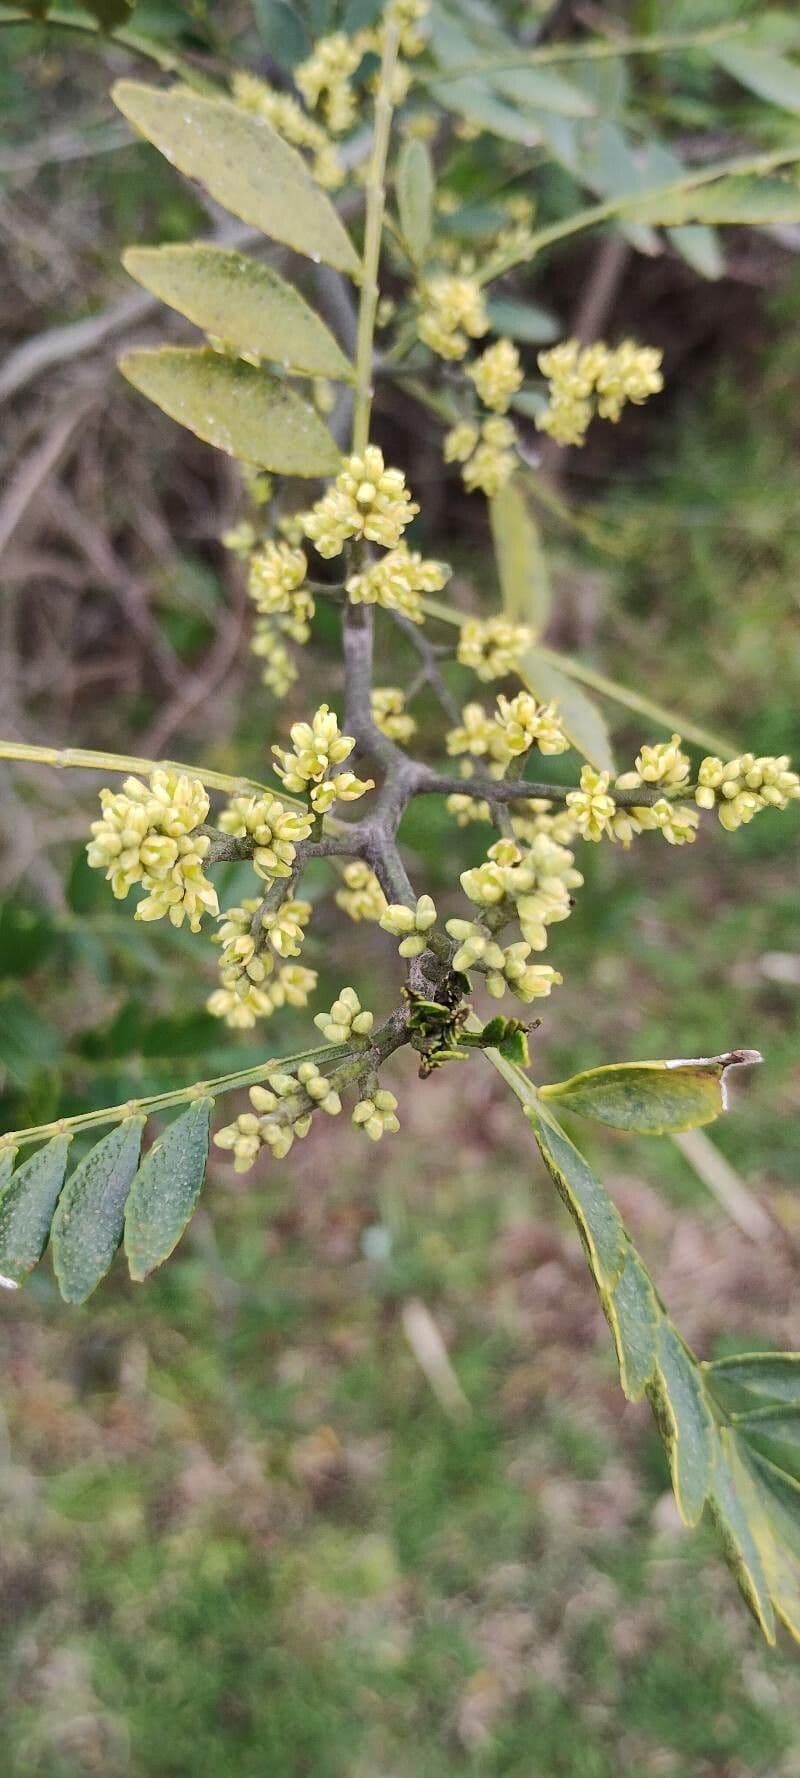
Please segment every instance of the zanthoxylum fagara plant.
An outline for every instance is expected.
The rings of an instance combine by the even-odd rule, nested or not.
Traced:
[[[612,1334],[626,1396],[648,1396],[667,1450],[678,1508],[689,1526],[709,1507],[746,1600],[771,1642],[777,1616],[800,1638],[800,1355],[770,1353],[699,1363],[675,1329],[613,1203],[558,1120],[560,1110],[653,1136],[711,1122],[724,1108],[728,1069],[760,1060],[750,1049],[708,1059],[610,1064],[552,1084],[533,1081],[526,1011],[562,981],[543,953],[582,885],[579,845],[692,844],[705,814],[730,829],[800,797],[800,781],[786,759],[715,749],[694,762],[679,736],[643,744],[630,770],[616,774],[601,717],[561,664],[539,649],[528,589],[538,569],[536,532],[522,492],[531,443],[518,430],[526,419],[561,445],[580,446],[593,419],[612,421],[661,390],[660,354],[649,346],[561,341],[538,356],[543,381],[528,388],[517,344],[493,324],[492,286],[555,239],[616,214],[650,226],[732,218],[753,201],[753,177],[793,158],[788,150],[584,212],[537,231],[532,173],[517,179],[494,238],[478,259],[459,238],[447,187],[437,202],[433,138],[447,135],[432,107],[425,0],[394,0],[368,27],[323,38],[295,71],[293,93],[237,72],[228,92],[119,83],[115,100],[131,125],[242,222],[357,292],[357,327],[353,357],[299,290],[272,266],[222,245],[135,247],[125,257],[130,274],[206,333],[208,345],[131,351],[121,364],[127,380],[182,424],[242,462],[252,511],[225,541],[242,558],[255,614],[252,645],[276,697],[292,687],[320,599],[340,611],[344,709],[325,702],[272,747],[271,780],[242,779],[199,767],[4,743],[2,756],[122,774],[122,789],[104,788],[87,855],[120,899],[139,891],[134,918],[215,930],[221,979],[207,1006],[230,1028],[254,1028],[285,1005],[307,1006],[316,990],[302,877],[310,860],[328,860],[334,900],[350,919],[377,922],[399,954],[394,991],[378,1018],[349,985],[313,1017],[319,1039],[306,1050],[213,1080],[4,1136],[0,1148],[0,1272],[15,1286],[35,1267],[49,1238],[62,1297],[83,1303],[107,1272],[121,1240],[136,1281],[167,1260],[187,1225],[202,1190],[215,1100],[248,1087],[249,1107],[215,1130],[214,1141],[245,1172],[267,1147],[281,1159],[316,1119],[344,1109],[372,1142],[399,1130],[398,1105],[383,1069],[404,1045],[418,1052],[420,1078],[454,1062],[489,1062],[519,1101],[547,1170],[577,1225]],[[466,490],[488,497],[506,609],[489,618],[463,617],[447,599],[448,565],[408,539],[420,509],[403,472],[387,463],[370,433],[375,375],[397,380],[443,423],[443,457],[460,465]],[[485,861],[462,874],[463,907],[444,920],[403,856],[403,816],[417,797],[443,797],[455,822],[489,829]],[[375,608],[416,645],[420,668],[410,689],[374,681]],[[413,757],[413,697],[424,684],[439,698],[445,725],[438,764]],[[221,911],[213,868],[234,859],[253,867],[253,895]],[[441,670],[448,651],[477,677],[479,696],[459,708]],[[108,1130],[67,1175],[72,1137],[107,1126]],[[147,1119],[184,1107],[140,1158]],[[560,754],[576,756],[569,783],[552,781],[545,762]],[[452,650],[430,641],[428,622],[454,637]],[[484,990],[501,1009],[486,1018]]]

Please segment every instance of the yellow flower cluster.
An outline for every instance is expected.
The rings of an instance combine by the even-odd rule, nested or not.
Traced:
[[[289,94],[275,91],[254,75],[239,70],[233,75],[232,94],[236,103],[264,120],[285,140],[297,147],[308,150],[313,157],[311,170],[318,183],[327,189],[334,189],[343,183],[344,169],[326,132],[317,121],[308,116],[296,99]]]
[[[398,949],[400,957],[411,958],[417,956],[426,948],[427,935],[437,918],[436,907],[430,895],[424,894],[418,899],[414,910],[403,904],[393,903],[387,906],[380,919],[381,928],[401,939]]]
[[[102,817],[92,824],[87,856],[90,867],[104,869],[116,898],[124,898],[133,886],[141,883],[147,892],[137,907],[135,917],[141,921],[166,917],[178,928],[186,918],[193,932],[199,931],[203,913],[218,914],[218,899],[212,884],[203,875],[203,862],[211,840],[195,831],[207,817],[210,800],[201,782],[186,775],[160,768],[154,771],[147,784],[133,776],[125,780],[121,793],[104,788],[100,794]]]
[[[484,682],[505,676],[515,670],[522,655],[532,644],[533,634],[528,626],[516,624],[501,615],[487,620],[472,618],[464,620],[461,626],[456,658],[463,665],[469,668]]]
[[[474,798],[466,792],[452,794],[448,797],[446,806],[449,813],[453,815],[458,825],[464,827],[474,822],[483,821],[488,822],[492,819],[490,804],[483,799]],[[466,781],[474,775],[475,767],[470,759],[462,757],[460,761],[460,774]],[[505,767],[490,763],[488,770],[490,775],[502,775]]]
[[[629,339],[613,350],[602,342],[583,348],[577,339],[570,339],[540,354],[538,360],[539,368],[550,384],[548,406],[537,418],[537,427],[546,432],[559,444],[578,446],[583,444],[588,426],[595,412],[602,418],[617,422],[627,401],[640,404],[663,388],[663,378],[660,370],[661,352],[654,348],[640,346]]]
[[[662,785],[665,790],[679,790],[688,783],[690,772],[690,759],[682,750],[681,736],[673,734],[669,742],[643,745],[635,760],[635,770],[621,776],[617,780],[617,787],[623,789],[634,788],[641,784]]]
[[[444,442],[445,461],[462,463],[462,479],[469,492],[481,491],[489,498],[493,498],[509,480],[516,466],[516,433],[511,420],[501,416],[492,416],[483,421],[482,425],[469,421],[461,421],[446,434]]]
[[[254,847],[252,862],[257,874],[266,879],[289,876],[295,860],[297,844],[310,836],[312,824],[311,817],[304,812],[287,808],[277,797],[244,793],[234,797],[219,815],[219,829],[233,837],[252,840]]]
[[[342,885],[335,893],[335,902],[354,922],[367,921],[379,921],[387,905],[386,900],[377,877],[372,869],[362,860],[352,860],[345,865],[342,872]]]
[[[304,584],[307,572],[307,561],[303,550],[292,548],[287,542],[269,540],[249,558],[248,593],[260,615],[291,619],[291,626],[284,626],[297,642],[308,640],[308,626],[315,609],[313,597]]]
[[[533,950],[542,950],[547,946],[546,926],[568,918],[572,908],[572,890],[581,886],[584,878],[574,867],[574,856],[567,848],[557,845],[548,835],[539,835],[528,850],[523,852],[513,840],[502,839],[490,847],[485,864],[461,873],[461,884],[469,899],[483,907],[497,906],[507,900],[514,903],[523,936]]]
[[[508,987],[525,1003],[550,994],[552,987],[562,982],[562,976],[550,966],[528,963],[531,946],[523,941],[504,947],[499,944],[488,928],[478,923],[453,918],[446,923],[448,932],[457,942],[458,946],[453,959],[453,967],[464,974],[476,969],[485,974],[487,990],[496,998],[500,998]]]
[[[420,596],[442,590],[449,577],[449,570],[445,564],[422,556],[402,543],[362,571],[350,576],[345,585],[351,604],[380,604],[386,609],[398,611],[417,624],[425,621]]]
[[[469,339],[481,338],[489,329],[489,319],[481,286],[475,278],[454,274],[440,274],[429,279],[423,286],[417,328],[419,338],[439,356],[447,360],[456,361],[463,359],[468,349]]]
[[[574,818],[569,809],[556,806],[549,799],[535,798],[519,803],[519,813],[512,814],[512,824],[516,837],[523,842],[531,843],[541,834],[545,834],[560,845],[569,846],[576,836],[577,830]]]
[[[399,1121],[396,1115],[397,1099],[390,1091],[379,1089],[374,1091],[371,1097],[360,1100],[353,1109],[352,1121],[355,1126],[361,1128],[372,1141],[378,1141],[387,1133],[396,1133],[400,1127]]]
[[[327,812],[335,800],[353,801],[359,798],[375,785],[373,780],[359,781],[352,772],[339,773],[331,777],[327,775],[331,769],[349,756],[355,745],[355,738],[341,734],[335,713],[324,703],[317,710],[311,723],[297,722],[290,729],[293,753],[274,744],[272,751],[276,758],[275,770],[290,793],[302,792],[308,795],[313,813],[317,815]]]
[[[350,81],[362,61],[367,46],[362,32],[349,37],[345,32],[339,31],[318,39],[310,56],[294,69],[294,80],[309,109],[321,108],[328,129],[334,135],[340,135],[350,129],[355,119],[356,100]]]
[[[313,1111],[318,1109],[335,1116],[341,1111],[341,1099],[313,1062],[309,1061],[298,1066],[296,1076],[276,1071],[268,1076],[268,1087],[253,1086],[248,1094],[254,1112],[240,1114],[234,1123],[217,1132],[214,1139],[220,1148],[234,1152],[234,1170],[241,1173],[249,1170],[263,1148],[267,1145],[275,1158],[282,1159],[290,1150],[296,1137],[304,1138],[310,1128]],[[292,1116],[293,1107],[287,1102],[298,1100],[298,1116]],[[306,1108],[310,1099],[311,1109]]]
[[[264,661],[261,677],[263,684],[272,691],[276,698],[283,698],[298,678],[297,667],[287,647],[277,632],[274,624],[267,620],[258,620],[251,641],[251,652]]]
[[[373,1029],[374,1016],[371,1011],[363,1009],[355,989],[347,985],[341,991],[328,1012],[322,1012],[314,1016],[314,1023],[330,1043],[336,1044],[345,1043],[357,1038],[367,1038]]]
[[[614,800],[608,793],[610,778],[609,772],[600,772],[588,764],[581,769],[580,788],[569,793],[566,800],[574,818],[577,831],[583,839],[599,843],[604,835],[612,833],[612,823],[617,810]]]
[[[374,687],[371,693],[371,708],[372,720],[379,731],[398,744],[405,744],[413,737],[417,727],[415,719],[405,708],[405,694],[399,687]]]
[[[510,339],[501,338],[488,348],[483,353],[469,368],[468,374],[475,385],[479,397],[484,405],[498,413],[505,413],[513,396],[519,389],[523,381],[523,374],[517,349]]]
[[[759,757],[746,753],[724,763],[716,756],[709,756],[701,762],[695,799],[701,809],[710,809],[716,806],[721,824],[730,832],[750,821],[757,812],[769,807],[785,810],[789,803],[800,798],[800,776],[790,769],[789,755]]]
[[[462,708],[462,724],[449,731],[446,744],[449,755],[469,754],[475,757],[487,756],[499,764],[505,764],[526,752],[535,744],[543,754],[559,754],[569,749],[570,743],[561,729],[554,703],[540,705],[531,693],[522,690],[511,701],[501,694],[498,698],[495,715],[490,717],[479,703],[470,703]]]
[[[397,546],[405,529],[419,509],[409,495],[402,471],[385,467],[382,451],[376,445],[368,445],[362,454],[354,454],[344,459],[341,470],[330,488],[310,510],[299,516],[303,531],[323,557],[331,558],[340,554],[348,538],[363,539],[391,550]]]
[[[285,1004],[304,1008],[317,983],[316,971],[289,964],[277,970],[272,952],[283,958],[299,956],[305,926],[311,914],[310,903],[287,899],[276,912],[263,915],[259,925],[268,938],[266,946],[259,930],[253,931],[254,919],[261,905],[258,899],[246,899],[241,906],[226,911],[213,942],[223,946],[220,958],[220,987],[207,1000],[207,1010],[233,1028],[250,1029],[259,1017],[268,1017]]]

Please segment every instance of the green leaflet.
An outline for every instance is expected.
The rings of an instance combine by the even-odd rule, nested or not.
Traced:
[[[235,250],[198,243],[128,250],[123,256],[124,267],[139,283],[206,332],[245,353],[275,361],[289,370],[311,375],[350,381],[354,370],[326,325],[295,289],[270,268]]]
[[[61,1135],[55,1138],[9,1176],[0,1196],[0,1274],[8,1281],[19,1283],[36,1265],[44,1248],[63,1181],[70,1139]]]
[[[198,180],[215,200],[237,217],[297,251],[357,277],[361,266],[352,243],[327,195],[312,181],[299,154],[267,124],[224,100],[210,99],[179,86],[166,92],[136,82],[119,81],[111,94],[125,117],[183,173]]]
[[[584,1071],[570,1079],[538,1088],[541,1099],[614,1127],[654,1135],[678,1132],[714,1121],[726,1108],[725,1076],[729,1067],[762,1060],[756,1051],[733,1051],[717,1057],[683,1061],[650,1061],[607,1065]]]
[[[16,1147],[7,1147],[0,1154],[0,1199],[12,1174],[17,1151]]]
[[[550,343],[560,338],[562,331],[561,325],[552,312],[534,303],[504,296],[493,298],[487,305],[491,326],[497,332],[526,343],[541,345]],[[545,399],[542,395],[541,406],[545,406]]]
[[[432,236],[435,177],[431,156],[426,144],[415,138],[408,138],[404,144],[399,155],[396,176],[396,191],[400,225],[404,240],[416,265],[424,263]]]
[[[54,1268],[60,1291],[65,1301],[78,1304],[85,1301],[108,1271],[122,1236],[125,1207],[130,1186],[137,1169],[145,1117],[139,1115],[126,1119],[99,1142],[71,1174],[60,1197],[53,1221],[51,1240]]]
[[[699,1522],[710,1484],[714,1450],[714,1424],[698,1365],[683,1344],[671,1323],[662,1315],[660,1324],[655,1375],[648,1388],[648,1394],[668,1452],[673,1488],[681,1516],[690,1528]]]
[[[670,227],[690,223],[770,225],[779,222],[797,222],[800,218],[800,188],[791,180],[730,176],[709,185],[637,200],[626,213],[634,213],[638,220]]]
[[[210,1117],[214,1101],[208,1096],[194,1101],[187,1110],[171,1123],[147,1154],[133,1180],[125,1213],[124,1242],[131,1278],[140,1282],[167,1259],[177,1244],[193,1213],[202,1187],[208,1155]]]
[[[518,480],[513,477],[499,493],[489,501],[490,522],[504,609],[514,622],[528,625],[537,635],[545,628],[550,614],[552,596],[546,555],[537,522],[530,511]]]
[[[598,1293],[613,1334],[624,1393],[635,1401],[646,1391],[667,1451],[677,1504],[687,1525],[696,1525],[707,1503],[741,1590],[769,1643],[775,1641],[775,1613],[800,1641],[800,1483],[794,1477],[800,1411],[794,1409],[800,1376],[800,1354],[757,1354],[699,1366],[669,1320],[645,1268],[606,1192],[549,1111],[527,1075],[492,1051],[485,1053],[521,1101],[546,1165],[581,1233]],[[729,1412],[726,1391],[735,1390],[735,1401],[761,1402],[770,1388],[779,1399],[775,1405],[741,1415]],[[779,1431],[784,1444],[766,1449],[768,1436]]]
[[[205,348],[160,348],[135,350],[120,360],[120,368],[126,379],[173,418],[201,438],[234,457],[289,476],[314,477],[335,474],[339,465],[339,452],[327,428],[312,407],[281,379],[246,363]]]
[[[759,97],[789,112],[800,115],[800,68],[779,54],[758,47],[749,40],[738,37],[730,41],[723,40],[710,46],[709,51],[714,61],[733,79]]]
[[[578,680],[612,701],[645,717],[657,726],[670,732],[677,729],[685,739],[724,757],[729,757],[737,752],[735,743],[730,739],[714,733],[695,723],[688,717],[663,706],[610,678],[580,661],[550,649],[536,648],[538,660],[555,668],[561,675]]]
[[[555,701],[562,728],[573,746],[597,770],[615,772],[615,764],[611,741],[605,719],[595,703],[567,674],[554,664],[551,652],[536,647],[527,651],[516,668],[525,686],[544,702]]]
[[[726,1407],[746,1409],[770,1404],[785,1403],[800,1407],[800,1353],[775,1352],[739,1355],[711,1362],[704,1367],[710,1386]]]

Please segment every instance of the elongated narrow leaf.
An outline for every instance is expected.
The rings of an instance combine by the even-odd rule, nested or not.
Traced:
[[[68,1136],[56,1137],[11,1175],[0,1196],[0,1276],[12,1282],[19,1282],[35,1267],[44,1249],[63,1182],[69,1145]]]
[[[602,1302],[613,1333],[623,1391],[629,1400],[638,1401],[653,1380],[658,1358],[660,1325],[663,1313],[651,1281],[635,1250],[629,1245],[621,1274],[613,1290]]]
[[[0,1200],[13,1171],[17,1150],[13,1147],[5,1147],[0,1154]]]
[[[142,285],[209,334],[246,353],[284,364],[286,369],[310,375],[349,380],[354,371],[324,322],[294,288],[270,268],[234,250],[201,243],[127,250],[122,259],[127,271]]]
[[[800,68],[781,55],[759,47],[747,40],[739,37],[729,40],[723,39],[708,46],[712,59],[733,79],[759,97],[791,113],[800,114]]]
[[[642,197],[626,207],[626,214],[633,212],[638,220],[664,226],[698,223],[763,226],[781,222],[797,222],[800,218],[800,187],[793,180],[776,178],[771,179],[731,176],[706,185]]]
[[[592,1173],[586,1161],[561,1127],[542,1105],[532,1106],[526,1111],[542,1156],[558,1190],[577,1224],[586,1248],[595,1282],[604,1290],[611,1290],[621,1275],[625,1263],[627,1243],[623,1224],[609,1197]]]
[[[505,613],[515,622],[528,625],[537,636],[545,627],[550,614],[551,592],[546,555],[537,523],[530,510],[518,481],[512,478],[489,502],[490,522]]]
[[[658,1061],[604,1065],[581,1073],[565,1081],[539,1087],[540,1098],[561,1108],[621,1129],[656,1135],[685,1130],[714,1121],[727,1107],[725,1079],[729,1067],[761,1061],[757,1051],[739,1050],[716,1057],[684,1061]]]
[[[410,138],[404,144],[398,160],[396,183],[397,200],[401,230],[414,262],[419,266],[424,263],[431,242],[435,177],[431,155],[426,145],[418,139]]]
[[[693,1526],[699,1521],[710,1485],[714,1453],[714,1422],[703,1386],[701,1372],[669,1321],[663,1316],[660,1328],[655,1381],[651,1388],[651,1401],[668,1450],[673,1488],[681,1515],[687,1525]]]
[[[329,198],[310,177],[300,156],[267,123],[224,100],[210,99],[181,87],[165,92],[137,82],[119,81],[111,94],[125,118],[182,172],[198,181],[218,202],[237,217],[301,253],[357,277],[360,267],[355,249]]]
[[[551,661],[550,651],[544,652],[537,647],[527,651],[516,669],[524,684],[542,701],[554,701],[557,707],[560,723],[572,746],[591,764],[601,771],[615,772],[615,762],[609,733],[604,717],[592,699]]]
[[[131,1183],[138,1167],[144,1116],[128,1117],[98,1143],[72,1173],[61,1194],[53,1222],[51,1242],[54,1267],[61,1295],[66,1302],[78,1304],[85,1301],[108,1271],[122,1237],[125,1207]]]
[[[725,1553],[744,1598],[770,1645],[775,1643],[775,1615],[770,1587],[752,1521],[757,1504],[754,1491],[742,1466],[735,1438],[723,1427],[716,1442],[714,1467],[709,1496],[709,1510],[721,1536]]]
[[[193,1213],[202,1187],[208,1155],[210,1117],[214,1102],[209,1096],[198,1099],[171,1124],[150,1150],[133,1180],[125,1213],[124,1240],[131,1278],[140,1282],[168,1258],[180,1239]]]
[[[340,455],[331,435],[313,408],[283,381],[269,373],[209,349],[164,347],[132,351],[120,360],[120,369],[127,380],[169,415],[204,440],[236,458],[281,473],[309,478],[336,473]]]
[[[611,701],[631,710],[668,732],[678,730],[684,738],[710,751],[728,757],[736,752],[735,743],[728,737],[722,736],[694,722],[690,717],[653,701],[632,688],[621,684],[573,657],[539,647],[536,652],[539,660],[549,665],[562,675],[586,685]]]

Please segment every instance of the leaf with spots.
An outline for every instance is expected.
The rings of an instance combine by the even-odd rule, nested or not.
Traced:
[[[196,1100],[171,1124],[148,1152],[133,1180],[125,1214],[124,1241],[131,1278],[140,1282],[168,1258],[180,1239],[195,1209],[203,1183],[208,1155],[210,1117],[214,1102],[209,1096]]]
[[[61,1295],[68,1303],[83,1303],[107,1273],[121,1240],[127,1198],[138,1164],[145,1118],[139,1115],[125,1119],[98,1143],[72,1173],[60,1197],[53,1222],[51,1241],[54,1267]]]
[[[0,1195],[0,1276],[12,1283],[19,1283],[32,1271],[42,1254],[50,1229],[55,1209],[64,1179],[69,1143],[68,1136],[58,1136],[10,1175]]]
[[[234,458],[286,475],[313,477],[335,474],[339,466],[339,453],[332,436],[313,408],[283,380],[244,362],[207,348],[163,348],[133,350],[120,361],[120,368],[129,382],[179,423]]]

